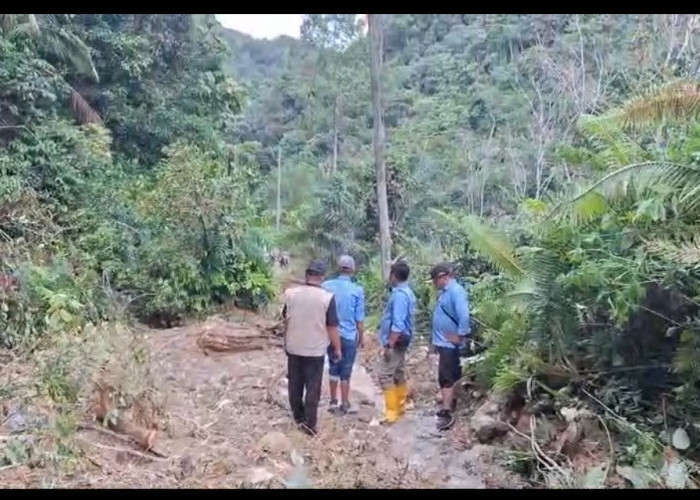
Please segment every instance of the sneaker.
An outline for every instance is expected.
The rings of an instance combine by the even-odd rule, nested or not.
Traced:
[[[331,413],[333,413],[337,412],[340,408],[339,402],[336,400],[331,400],[329,403],[328,411]]]
[[[350,403],[344,403],[340,405],[339,410],[344,414],[355,414],[357,413],[357,409],[353,406],[350,405]]]
[[[451,411],[443,409],[437,413],[437,429],[440,431],[445,431],[452,427],[455,422],[455,416]]]

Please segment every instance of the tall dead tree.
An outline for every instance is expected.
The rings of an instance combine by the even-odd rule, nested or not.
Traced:
[[[373,143],[376,177],[377,198],[379,222],[380,260],[383,279],[388,279],[391,260],[391,239],[388,206],[385,158],[385,129],[383,119],[382,82],[383,37],[380,14],[368,14],[367,18],[370,43],[370,72],[374,131],[373,138]]]
[[[276,232],[279,233],[280,231],[281,215],[282,210],[281,207],[281,165],[282,167],[281,159],[281,145],[282,144],[278,145],[277,168],[277,176],[276,211]]]

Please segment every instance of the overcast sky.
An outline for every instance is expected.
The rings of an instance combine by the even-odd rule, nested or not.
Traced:
[[[281,35],[287,35],[295,38],[299,38],[303,14],[217,14],[216,17],[223,26],[242,32],[257,38],[266,38],[271,39]]]

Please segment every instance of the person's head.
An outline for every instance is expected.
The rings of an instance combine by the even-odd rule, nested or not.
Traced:
[[[410,270],[408,264],[402,261],[400,261],[395,263],[391,266],[390,271],[389,281],[392,286],[402,283],[406,282],[409,278]]]
[[[356,269],[355,262],[353,257],[349,255],[341,255],[338,259],[338,266],[340,274],[350,276],[354,274]]]
[[[441,289],[445,287],[448,283],[452,277],[452,267],[447,263],[442,263],[433,267],[430,271],[430,277],[434,285],[437,289]]]
[[[305,277],[306,282],[312,284],[320,284],[324,279],[326,271],[326,263],[320,260],[315,260],[310,262],[306,270]]]

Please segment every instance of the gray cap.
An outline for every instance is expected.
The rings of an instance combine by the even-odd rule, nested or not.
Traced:
[[[325,275],[327,267],[324,261],[320,260],[315,260],[310,262],[307,268],[306,273],[313,275],[318,275],[320,276]]]
[[[349,255],[341,255],[338,260],[338,267],[342,270],[351,271],[355,271],[355,262],[353,257]]]

